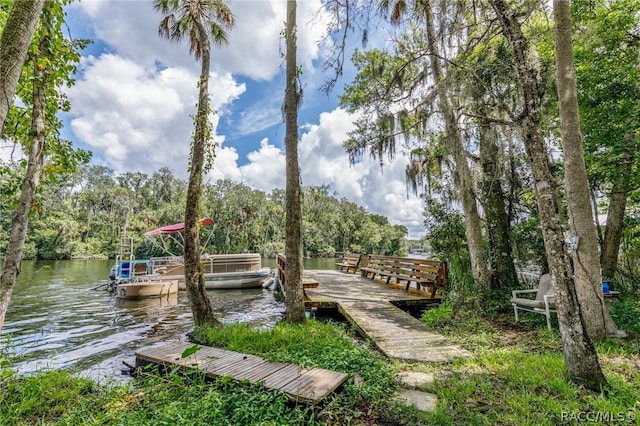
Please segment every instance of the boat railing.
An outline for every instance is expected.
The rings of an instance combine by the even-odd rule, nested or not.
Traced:
[[[248,254],[211,254],[202,256],[201,260],[204,273],[240,272],[257,271],[262,270],[262,262],[260,253],[252,253]],[[153,265],[152,270],[156,273],[160,273],[169,275],[180,274],[184,274],[184,262],[182,257],[172,256],[154,257],[150,259]]]
[[[133,251],[133,238],[129,237],[121,237],[118,254],[116,256],[116,261],[115,280],[118,281],[124,279],[128,279],[132,278],[132,274],[135,262],[135,257]]]

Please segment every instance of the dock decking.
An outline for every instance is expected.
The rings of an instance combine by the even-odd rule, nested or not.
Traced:
[[[367,337],[389,358],[412,362],[445,362],[471,355],[467,352],[395,305],[421,305],[438,302],[426,295],[391,286],[353,274],[328,270],[304,270],[305,305],[309,307],[335,307]],[[284,391],[294,401],[316,404],[343,384],[348,379],[348,374],[317,368],[306,368],[293,364],[271,361],[255,356],[201,345],[197,352],[184,358],[182,354],[186,349],[194,346],[192,342],[180,341],[157,347],[152,347],[136,352],[136,368],[150,363],[187,370],[197,368],[210,378],[228,376],[236,380],[252,383],[263,382],[266,388]]]
[[[250,383],[264,382],[265,388],[283,391],[294,401],[308,403],[314,405],[338,388],[348,378],[347,374],[319,368],[304,368],[294,364],[271,361],[255,356],[206,346],[202,346],[193,354],[182,359],[182,355],[185,350],[194,346],[193,342],[179,341],[158,347],[149,348],[136,352],[136,367],[142,367],[148,364],[157,364],[165,367],[175,367],[185,370],[199,369],[209,378],[227,376],[239,381],[246,381]]]
[[[469,352],[456,345],[392,303],[411,305],[418,305],[438,302],[427,295],[409,291],[355,275],[338,271],[324,270],[304,270],[304,277],[319,282],[318,287],[305,289],[305,303],[307,307],[336,307],[349,320],[355,324],[362,333],[373,341],[380,351],[390,358],[411,362],[444,362],[470,356]]]

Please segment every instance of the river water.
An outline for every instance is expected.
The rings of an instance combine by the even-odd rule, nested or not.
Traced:
[[[122,300],[103,290],[94,288],[105,282],[113,262],[109,260],[75,260],[71,261],[25,261],[12,296],[0,338],[0,351],[7,353],[13,361],[12,368],[21,373],[29,373],[43,369],[69,369],[83,376],[102,381],[115,381],[126,380],[121,374],[123,361],[132,359],[137,349],[167,341],[183,339],[193,326],[192,317],[186,293],[182,291],[169,297],[134,300]],[[262,289],[214,290],[209,292],[216,314],[224,323],[241,322],[256,328],[269,328],[284,317],[284,303],[277,301],[273,292]],[[307,269],[334,269],[335,259],[309,259],[304,262]],[[275,260],[265,259],[263,266],[275,267]]]

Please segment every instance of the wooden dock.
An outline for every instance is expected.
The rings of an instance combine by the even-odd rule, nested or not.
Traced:
[[[318,282],[318,287],[305,289],[305,306],[312,308],[337,308],[343,316],[356,325],[362,334],[371,339],[383,354],[390,358],[410,362],[445,362],[472,355],[468,351],[464,350],[398,307],[398,305],[415,306],[439,303],[439,299],[434,299],[425,293],[404,290],[404,286],[387,285],[355,274],[328,270],[304,270],[304,277]]]
[[[147,348],[136,353],[136,368],[151,364],[156,364],[166,368],[176,368],[184,370],[200,369],[208,378],[227,376],[239,381],[245,381],[251,383],[263,382],[266,388],[285,392],[293,401],[308,403],[314,405],[338,388],[348,378],[347,374],[319,368],[306,368],[293,364],[266,360],[256,356],[201,345],[199,350],[183,359],[182,355],[185,350],[194,346],[194,342],[180,341],[158,347]]]

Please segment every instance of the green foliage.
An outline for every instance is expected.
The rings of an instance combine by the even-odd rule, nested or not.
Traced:
[[[15,376],[5,381],[0,381],[0,405],[3,415],[0,421],[1,425],[48,424],[89,424],[95,422],[96,416],[101,416],[100,409],[107,401],[106,397],[114,399],[123,396],[117,390],[106,393],[91,380],[74,377],[67,372],[50,371],[37,373],[27,377],[21,377]]]
[[[101,385],[65,372],[51,371],[20,377],[7,370],[0,370],[0,425],[41,424],[82,425],[120,424],[133,425],[168,424],[254,425],[387,424],[407,425],[512,424],[551,425],[576,423],[562,418],[579,413],[623,413],[625,417],[639,414],[640,379],[637,368],[637,354],[640,347],[637,331],[627,339],[611,339],[595,346],[610,386],[607,392],[591,392],[570,383],[565,376],[564,359],[559,331],[548,331],[543,323],[534,328],[514,323],[513,316],[480,317],[472,311],[456,312],[447,303],[424,313],[423,321],[472,353],[472,357],[445,364],[390,365],[364,346],[343,326],[309,321],[304,327],[280,324],[272,330],[257,331],[240,324],[197,331],[197,336],[212,345],[259,355],[267,358],[347,372],[351,376],[343,390],[330,396],[322,405],[323,419],[318,418],[319,409],[291,402],[285,394],[225,378],[208,381],[199,373],[158,375],[154,369],[144,370],[138,379],[125,385]],[[392,404],[391,398],[396,388],[392,373],[394,369],[428,372],[435,380],[422,389],[437,395],[438,401],[435,412],[422,412]],[[363,383],[356,386],[356,372]]]
[[[640,220],[635,213],[625,218],[623,232],[618,270],[615,277],[616,289],[628,293],[633,293],[640,294]]]
[[[16,193],[18,194],[21,186],[26,164],[23,162],[18,162],[5,164],[0,160],[0,211],[13,209],[17,203]]]
[[[451,297],[461,300],[475,297],[473,281],[469,256],[466,240],[464,216],[449,205],[428,196],[424,196],[425,208],[424,212],[425,222],[425,233],[424,240],[430,245],[432,254],[437,258],[444,259],[448,262],[449,278],[449,292]]]
[[[235,425],[282,424],[315,424],[312,412],[304,407],[289,407],[286,394],[273,391],[265,391],[260,385],[246,386],[224,379],[209,384],[194,376],[186,377],[174,374],[165,377],[146,375],[135,385],[103,388],[91,381],[74,377],[68,373],[52,371],[31,376],[0,383],[5,389],[0,394],[0,404],[3,414],[0,425],[42,424],[81,425],[122,424],[130,425],[185,424]]]
[[[73,149],[71,142],[61,139],[59,135],[62,123],[58,116],[59,112],[69,111],[69,104],[62,88],[73,85],[73,74],[77,71],[76,66],[80,59],[79,50],[87,46],[87,40],[69,40],[63,32],[65,14],[63,7],[69,1],[47,2],[41,13],[41,18],[33,36],[33,40],[25,61],[16,94],[21,101],[11,106],[0,140],[0,148],[9,147],[15,152],[28,153],[33,140],[33,129],[30,111],[33,107],[35,86],[37,90],[46,94],[43,119],[47,126],[45,136],[46,142],[43,148],[45,155],[43,168],[35,173],[41,176],[39,187],[33,188],[35,199],[31,201],[31,216],[41,213],[45,200],[42,194],[41,185],[58,181],[59,176],[74,172],[78,165],[89,161],[90,154],[84,151]],[[26,160],[18,153],[16,158],[11,158],[6,162],[0,159],[0,222],[2,226],[1,237],[9,234],[16,204],[26,173]],[[50,239],[51,235],[47,235],[41,240],[25,242],[21,240],[17,243],[23,246],[23,258],[47,257],[52,258],[67,258],[67,253],[60,253],[59,247],[40,247],[40,241]],[[0,245],[0,254],[8,248],[8,238],[2,238]],[[4,15],[6,11],[2,9],[0,13],[4,25]]]
[[[518,259],[518,263],[523,267],[530,265],[540,266],[545,271],[547,263],[542,232],[541,232],[539,219],[536,215],[528,218],[513,226],[512,230],[514,243],[517,247]]]
[[[344,394],[336,397],[334,410],[339,410],[342,404],[364,403],[373,404],[378,407],[384,402],[384,398],[394,386],[393,377],[384,362],[365,347],[356,343],[353,336],[340,326],[335,324],[325,324],[310,320],[303,325],[289,325],[285,323],[279,323],[273,329],[261,331],[250,329],[246,324],[235,324],[219,328],[202,329],[196,331],[197,340],[204,344],[265,357],[272,360],[295,363],[303,366],[323,368],[352,374],[359,373],[364,383],[357,388],[350,379]]]
[[[228,350],[243,352],[264,356],[274,360],[299,364],[303,366],[324,368],[351,373],[359,372],[364,375],[368,371],[379,374],[378,370],[384,367],[384,363],[369,352],[366,347],[355,344],[354,338],[347,329],[339,324],[327,324],[315,321],[310,319],[305,325],[290,325],[284,322],[279,323],[273,328],[269,330],[255,330],[244,324],[237,323],[217,328],[198,329],[195,333],[196,339],[204,344],[224,348]]]
[[[424,196],[425,206],[424,214],[425,218],[425,238],[429,243],[434,254],[438,256],[449,256],[454,253],[454,257],[461,258],[465,256],[463,254],[466,250],[465,222],[462,214],[444,203],[432,198]]]
[[[198,345],[193,345],[193,346],[186,349],[185,349],[181,355],[181,358],[186,358],[200,350],[202,348]]]
[[[21,378],[10,376],[0,381],[0,408],[3,414],[0,425],[13,425],[37,423],[79,425],[118,424],[134,425],[167,424],[205,424],[225,426],[264,425],[305,425],[326,424],[327,417],[334,424],[362,424],[376,418],[387,403],[387,399],[396,386],[388,365],[372,352],[360,344],[341,326],[308,321],[305,326],[290,326],[281,324],[271,331],[257,331],[240,324],[214,329],[200,330],[199,338],[212,339],[209,343],[274,359],[347,372],[351,376],[343,391],[330,396],[322,406],[326,420],[320,421],[317,417],[318,410],[301,404],[291,404],[288,395],[277,391],[268,391],[260,384],[251,385],[224,378],[208,382],[199,373],[158,375],[154,369],[144,370],[138,380],[127,385],[99,387],[95,383],[72,376],[66,372],[49,372]],[[357,372],[362,383],[356,385],[354,378]]]
[[[612,183],[624,182],[622,189],[633,191],[640,187],[637,172],[640,160],[637,154],[640,141],[640,87],[637,83],[640,78],[640,68],[638,64],[638,49],[640,45],[638,27],[640,4],[639,0],[624,0],[615,2],[593,1],[577,1],[573,6],[574,19],[582,26],[575,38],[575,58],[578,81],[581,125],[584,133],[585,155],[590,179],[594,187],[608,192]]]
[[[624,295],[617,301],[611,304],[611,311],[610,309],[611,316],[619,329],[636,333],[640,333],[640,323],[638,320],[640,317],[640,298],[635,294],[629,294]]]
[[[15,356],[11,354],[11,349],[13,349],[12,345],[13,346],[10,333],[3,337],[4,341],[2,345],[0,345],[0,390],[2,387],[2,382],[12,377],[16,373],[9,368],[12,362],[15,358]]]
[[[107,417],[109,423],[133,425],[166,424],[190,424],[237,425],[318,424],[314,420],[312,411],[303,406],[288,407],[288,398],[285,394],[274,391],[266,391],[259,385],[242,385],[224,378],[211,383],[204,383],[200,380],[172,375],[164,379],[151,376],[144,380],[141,384],[146,394],[136,400],[133,394],[132,402],[123,410]]]
[[[71,141],[60,139],[59,134],[63,124],[57,113],[69,111],[70,106],[63,89],[74,84],[74,78],[80,58],[80,51],[91,42],[85,39],[69,39],[64,31],[65,12],[63,7],[69,0],[48,3],[41,13],[48,18],[42,20],[36,29],[17,89],[17,95],[22,101],[11,106],[2,134],[2,143],[19,145],[26,153],[31,141],[31,121],[29,112],[32,107],[34,68],[46,68],[46,121],[47,127],[46,160],[42,176],[42,183],[55,182],[59,175],[74,171],[79,165],[87,163],[91,156],[89,152],[73,148]],[[8,181],[0,180],[0,192],[3,200],[13,198],[21,185],[23,172],[17,174],[15,168],[0,161],[0,170],[11,171]],[[40,50],[39,44],[43,38],[47,39],[55,55],[44,55]]]
[[[473,312],[456,312],[445,304],[440,307],[426,312],[422,321],[444,333],[455,342],[472,351],[474,356],[467,360],[460,360],[449,366],[430,369],[436,379],[431,391],[437,393],[439,402],[435,412],[421,416],[422,424],[530,424],[541,425],[572,424],[576,421],[565,420],[572,414],[623,413],[625,420],[638,414],[637,398],[640,393],[640,377],[637,373],[636,361],[639,341],[637,333],[628,339],[612,339],[597,346],[598,355],[610,385],[607,393],[592,393],[568,382],[565,376],[562,346],[559,332],[547,330],[543,322],[533,329],[514,323],[513,315],[482,318]]]
[[[144,232],[159,226],[183,221],[186,186],[185,182],[175,178],[169,169],[163,168],[149,176],[140,172],[129,172],[118,175],[104,166],[89,166],[72,173],[60,174],[55,182],[48,182],[42,189],[37,201],[38,209],[31,217],[30,231],[27,237],[28,259],[64,259],[80,257],[106,257],[115,255],[122,229],[136,241],[136,256],[140,258],[164,255],[162,250],[143,237]],[[203,190],[203,215],[211,217],[216,221],[215,227],[203,229],[204,241],[209,238],[206,250],[212,253],[258,252],[270,258],[284,251],[285,226],[284,221],[284,192],[277,189],[268,194],[231,180],[220,180],[212,184],[205,184]],[[407,231],[404,226],[390,225],[387,218],[367,213],[365,209],[345,199],[339,199],[325,186],[303,188],[303,242],[306,256],[332,256],[337,252],[353,251],[393,255],[406,255],[404,241]],[[8,235],[12,212],[11,204],[0,205],[0,235]],[[174,241],[168,241],[168,249],[175,254],[182,250]],[[5,248],[8,238],[0,238],[0,254]]]

